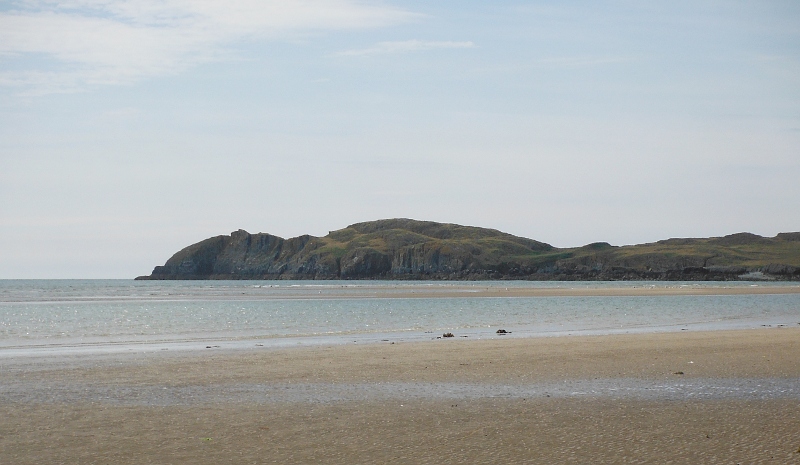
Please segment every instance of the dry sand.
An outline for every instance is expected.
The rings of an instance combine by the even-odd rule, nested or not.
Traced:
[[[800,463],[800,327],[756,330],[488,340],[443,339],[430,342],[237,351],[208,350],[184,355],[155,354],[69,358],[58,360],[28,358],[0,362],[0,464],[73,463],[441,463]]]

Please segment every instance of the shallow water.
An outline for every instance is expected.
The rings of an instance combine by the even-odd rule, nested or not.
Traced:
[[[512,332],[508,337],[741,328],[800,324],[800,294],[513,297],[464,297],[464,291],[511,288],[595,288],[600,289],[634,287],[753,287],[764,283],[540,282],[504,282],[284,281],[144,281],[122,280],[0,280],[0,357],[49,352],[90,352],[194,348],[210,344],[228,348],[283,345],[432,339],[447,331],[463,337],[498,337],[494,332],[500,328]],[[769,286],[798,286],[794,283],[776,283]],[[415,291],[427,297],[410,297]]]

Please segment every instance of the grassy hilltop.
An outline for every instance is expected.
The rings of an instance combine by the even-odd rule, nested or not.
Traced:
[[[216,236],[185,248],[171,257],[164,266],[156,266],[152,274],[137,279],[529,279],[552,280],[616,280],[620,279],[685,280],[775,279],[800,281],[800,232],[779,234],[772,239],[744,232],[716,238],[669,239],[653,243],[618,247],[600,242],[576,248],[556,248],[548,244],[491,229],[404,219],[389,219],[355,224],[322,237],[304,236],[286,239],[264,233],[252,234],[239,230],[228,236]]]

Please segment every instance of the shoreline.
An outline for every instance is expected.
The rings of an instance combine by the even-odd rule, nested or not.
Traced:
[[[314,382],[465,382],[483,382],[488,379],[478,367],[491,368],[493,382],[505,380],[511,384],[566,379],[609,379],[631,377],[638,379],[666,379],[681,370],[681,378],[747,378],[800,377],[800,327],[796,327],[702,331],[682,331],[540,337],[468,339],[456,337],[404,342],[384,341],[367,344],[328,344],[230,349],[218,347],[213,350],[73,354],[64,356],[1,358],[0,364],[4,369],[0,377],[7,384],[13,381],[13,373],[24,373],[29,367],[50,376],[70,378],[70,373],[80,372],[82,378],[131,381],[141,374],[137,369],[148,366],[174,367],[155,369],[154,373],[172,373],[171,382],[187,383],[205,379],[201,384],[226,383],[233,378],[251,382],[279,379],[290,383],[310,381],[281,360],[304,366],[302,373],[315,369]],[[443,363],[449,371],[427,370]],[[158,376],[149,376],[147,382],[158,382]],[[176,372],[189,377],[180,382]]]
[[[694,322],[682,324],[592,328],[563,328],[543,330],[539,329],[517,328],[499,335],[496,328],[464,328],[436,331],[409,330],[312,335],[256,336],[201,336],[184,339],[155,339],[109,341],[105,340],[93,341],[0,345],[0,360],[31,359],[41,359],[65,356],[77,357],[141,355],[159,353],[189,354],[212,349],[217,352],[246,353],[253,351],[347,346],[354,345],[367,346],[388,344],[416,344],[445,339],[442,334],[455,332],[453,340],[486,341],[618,336],[741,331],[754,331],[771,328],[778,329],[791,329],[800,328],[800,314],[795,321],[781,320],[744,320],[733,322]]]

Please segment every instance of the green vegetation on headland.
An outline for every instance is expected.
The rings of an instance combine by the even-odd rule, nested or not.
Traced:
[[[227,236],[216,236],[187,247],[173,255],[164,266],[156,266],[151,275],[137,278],[157,280],[170,279],[431,279],[454,280],[506,279],[551,280],[748,280],[755,279],[800,280],[800,232],[782,233],[771,239],[746,232],[713,238],[668,239],[652,243],[619,247],[600,242],[576,248],[556,248],[548,244],[491,229],[404,219],[389,219],[355,224],[322,237],[304,236],[286,239],[264,233],[252,234],[239,230]]]

